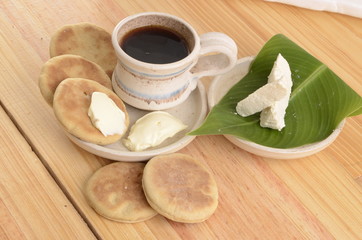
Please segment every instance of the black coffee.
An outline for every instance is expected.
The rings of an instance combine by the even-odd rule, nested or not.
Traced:
[[[183,37],[169,29],[158,26],[148,26],[135,29],[128,33],[121,39],[120,44],[121,48],[130,56],[138,60],[149,63],[159,64],[163,64],[175,62],[180,60],[186,57],[189,53],[189,49],[186,41]]]

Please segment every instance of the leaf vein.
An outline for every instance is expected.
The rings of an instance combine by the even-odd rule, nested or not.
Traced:
[[[290,101],[292,101],[294,97],[296,97],[301,90],[316,79],[317,79],[321,72],[329,68],[326,65],[322,64],[312,72],[298,87],[293,90],[291,94],[289,102]]]

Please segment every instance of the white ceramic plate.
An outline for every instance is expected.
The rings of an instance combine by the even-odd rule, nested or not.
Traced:
[[[185,102],[169,110],[165,110],[182,121],[188,128],[172,137],[166,140],[159,146],[140,152],[133,152],[124,147],[121,141],[108,145],[102,146],[87,142],[81,140],[66,132],[66,133],[70,140],[80,147],[89,152],[98,156],[117,161],[126,161],[130,162],[135,161],[145,161],[157,155],[175,152],[189,144],[195,137],[195,136],[184,135],[190,131],[197,128],[203,121],[206,115],[207,110],[206,95],[205,89],[202,83],[200,81],[197,87],[190,95]],[[127,105],[127,109],[130,119],[130,128],[135,121],[147,113],[149,111],[140,110]],[[127,136],[128,132],[124,135]]]
[[[343,120],[329,137],[322,141],[312,144],[305,145],[300,147],[285,149],[273,148],[264,146],[229,135],[224,135],[228,140],[237,146],[247,151],[260,156],[277,159],[292,159],[305,157],[316,153],[322,150],[331,144],[337,137],[342,130],[345,120]],[[221,100],[222,97],[227,93],[229,89],[248,73],[249,67],[254,58],[255,57],[248,57],[239,59],[236,65],[232,70],[225,74],[215,77],[210,86],[208,93],[208,103],[210,109]]]

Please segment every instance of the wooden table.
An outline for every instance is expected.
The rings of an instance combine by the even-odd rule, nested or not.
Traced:
[[[57,122],[50,107],[45,103],[38,89],[38,76],[43,63],[49,59],[48,47],[51,34],[62,25],[87,21],[98,25],[111,32],[118,21],[129,15],[145,11],[158,11],[171,13],[183,18],[193,25],[200,34],[209,31],[221,31],[232,37],[239,47],[238,57],[256,55],[265,42],[274,34],[283,33],[326,64],[361,96],[362,92],[362,19],[333,13],[313,11],[280,4],[261,1],[167,0],[144,1],[138,0],[53,0],[1,0],[0,5],[0,171],[0,239],[189,239],[362,239],[362,116],[349,118],[342,133],[330,147],[314,156],[293,160],[275,160],[259,157],[237,148],[221,136],[206,136],[198,137],[180,152],[192,155],[209,166],[215,176],[219,188],[220,202],[216,212],[208,221],[198,224],[183,224],[170,221],[160,216],[145,222],[134,224],[124,224],[110,221],[97,215],[87,204],[81,189],[88,177],[97,169],[111,161],[90,154],[70,142]],[[207,86],[210,80],[203,79]]]

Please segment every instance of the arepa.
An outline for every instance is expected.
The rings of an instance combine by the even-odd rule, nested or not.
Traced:
[[[83,23],[65,25],[57,30],[52,36],[50,42],[50,56],[52,57],[65,54],[71,54],[83,56],[85,58],[96,63],[102,67],[109,77],[111,77],[114,69],[117,62],[117,58],[111,41],[111,34],[102,28],[90,23],[83,22]]]
[[[46,101],[52,106],[54,93],[56,89],[60,82],[67,78],[84,78],[96,81],[101,84],[110,89],[112,88],[111,80],[101,67],[95,63],[88,60],[80,56],[68,54],[50,58],[43,66],[39,78],[39,86],[41,93]]]
[[[86,198],[93,209],[99,214],[106,218],[116,221],[128,223],[140,222],[151,218],[158,214],[149,205],[144,195],[142,188],[142,176],[145,163],[140,163],[117,162],[105,166],[99,169],[90,177],[85,185],[84,191]]]
[[[218,203],[218,192],[216,183],[211,173],[199,162],[190,156],[179,153],[171,153],[173,154],[161,155],[152,158],[146,165],[143,175],[142,184],[145,195],[151,207],[159,213],[167,218],[177,222],[192,223],[201,222],[209,218],[216,210]]]
[[[57,88],[54,95],[53,108],[55,115],[66,131],[84,141],[85,141],[101,145],[105,145],[113,143],[117,141],[122,137],[129,125],[129,117],[125,106],[122,100],[111,90],[94,81],[80,78],[69,78],[62,81]],[[93,125],[88,113],[91,102],[91,96],[93,92],[101,92],[106,94],[117,106],[125,115],[125,121],[119,124],[125,124],[125,131],[121,134],[116,134],[105,136]]]

